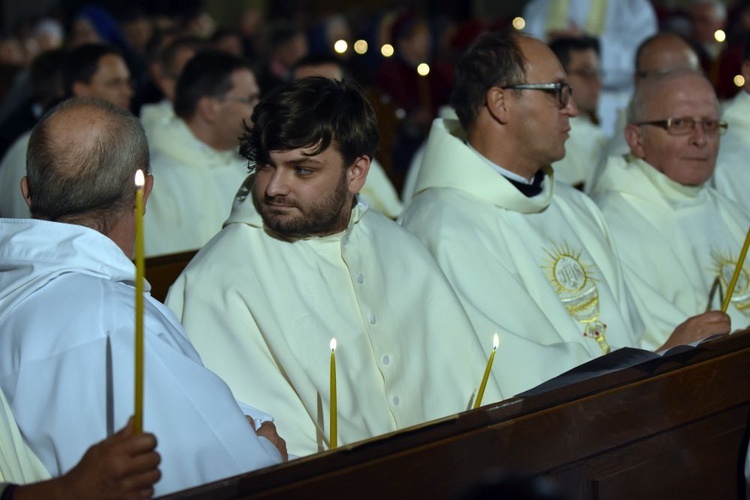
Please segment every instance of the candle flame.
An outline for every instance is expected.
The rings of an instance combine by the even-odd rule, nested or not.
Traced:
[[[337,342],[335,338],[332,338],[330,342],[330,347],[331,351],[335,351],[335,350],[337,346]]]
[[[135,185],[137,189],[142,189],[145,183],[145,177],[143,171],[140,169],[136,171],[135,176]]]
[[[493,340],[493,350],[497,350],[497,349],[499,345],[499,337],[497,333],[494,333]]]
[[[426,63],[422,63],[418,65],[417,70],[418,74],[421,76],[426,76],[430,73],[430,68],[428,64]]]

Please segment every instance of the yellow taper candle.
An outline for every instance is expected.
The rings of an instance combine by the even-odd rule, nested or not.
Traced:
[[[330,409],[329,413],[330,423],[330,436],[329,434],[330,449],[334,449],[337,448],[337,396],[335,351],[337,344],[335,338],[332,338],[330,342],[331,355],[330,360]]]
[[[493,365],[494,359],[497,349],[499,345],[499,337],[496,332],[493,337],[493,348],[490,354],[479,389],[475,403],[473,408],[479,408],[481,404],[490,373]]]
[[[143,171],[139,169],[135,175],[136,198],[135,219],[136,230],[135,247],[135,264],[136,268],[135,287],[135,385],[134,418],[134,429],[137,434],[143,431],[143,394],[144,386],[143,382],[144,370],[144,273],[145,269],[144,252],[143,211],[143,190],[145,179]]]
[[[728,287],[722,306],[721,311],[726,312],[731,301],[731,297],[734,292],[735,287],[743,267],[750,243],[750,228],[747,234],[731,280]]]

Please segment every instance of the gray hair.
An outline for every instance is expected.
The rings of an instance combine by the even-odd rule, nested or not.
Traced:
[[[638,85],[630,102],[627,109],[627,120],[629,124],[638,123],[648,119],[648,107],[653,97],[653,93],[654,89],[663,85],[667,85],[672,80],[688,75],[693,75],[706,81],[710,87],[711,84],[700,71],[695,71],[687,69],[679,69],[661,73],[654,73]],[[720,114],[721,108],[719,102],[714,93],[714,97],[717,113]]]
[[[149,152],[145,133],[138,119],[129,112],[101,99],[89,98],[73,98],[63,102],[48,112],[33,130],[28,145],[26,165],[32,218],[80,224],[107,234],[127,210],[133,210],[135,192],[134,175],[138,169],[150,170]],[[53,126],[54,122],[71,113],[84,114],[92,119],[87,124],[88,140],[74,143],[65,140],[65,134]]]

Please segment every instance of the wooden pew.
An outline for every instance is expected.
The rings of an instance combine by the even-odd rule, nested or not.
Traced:
[[[180,253],[147,258],[145,261],[145,275],[146,279],[151,285],[151,295],[155,298],[163,303],[166,297],[169,288],[197,252],[197,250]]]
[[[493,470],[552,477],[571,499],[715,499],[744,498],[743,472],[750,407],[750,333],[744,332],[710,342],[685,352],[530,397],[512,399],[421,426],[281,465],[180,492],[168,497],[178,499],[285,498],[454,498]]]

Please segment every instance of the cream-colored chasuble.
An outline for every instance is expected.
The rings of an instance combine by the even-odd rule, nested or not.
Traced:
[[[245,183],[225,228],[196,256],[171,289],[166,303],[176,312],[205,364],[223,378],[240,400],[273,413],[277,427],[291,454],[308,455],[329,448],[330,405],[329,342],[333,336],[337,341],[338,446],[342,446],[466,410],[473,401],[486,364],[493,330],[484,330],[480,341],[454,292],[425,248],[400,226],[361,204],[355,206],[347,229],[334,235],[287,240],[268,232],[249,195],[252,176]],[[501,399],[496,383],[491,379],[483,400],[485,404]]]
[[[0,390],[0,482],[10,482],[20,484],[25,484],[49,479],[50,475],[33,452],[28,448],[23,439],[3,393]]]
[[[656,349],[665,342],[676,326],[692,316],[721,307],[721,291],[726,294],[750,221],[737,205],[707,185],[695,187],[678,184],[642,160],[635,158],[628,161],[621,157],[611,157],[599,182],[599,193],[595,198],[607,221],[625,268],[627,281],[633,293],[639,297],[643,317],[650,319],[644,340],[646,347]],[[746,328],[750,309],[750,284],[748,280],[749,265],[745,263],[728,311],[734,329]],[[711,298],[711,290],[718,278],[717,289]]]
[[[499,350],[494,371],[504,394],[517,394],[596,357],[611,348],[639,346],[643,326],[627,288],[603,218],[591,200],[570,186],[554,182],[551,169],[547,169],[541,193],[528,199],[481,157],[464,143],[465,136],[458,122],[453,120],[435,120],[415,191],[415,197],[402,216],[402,224],[423,242],[435,257],[459,296],[477,332],[496,330],[501,333],[503,349]]]

